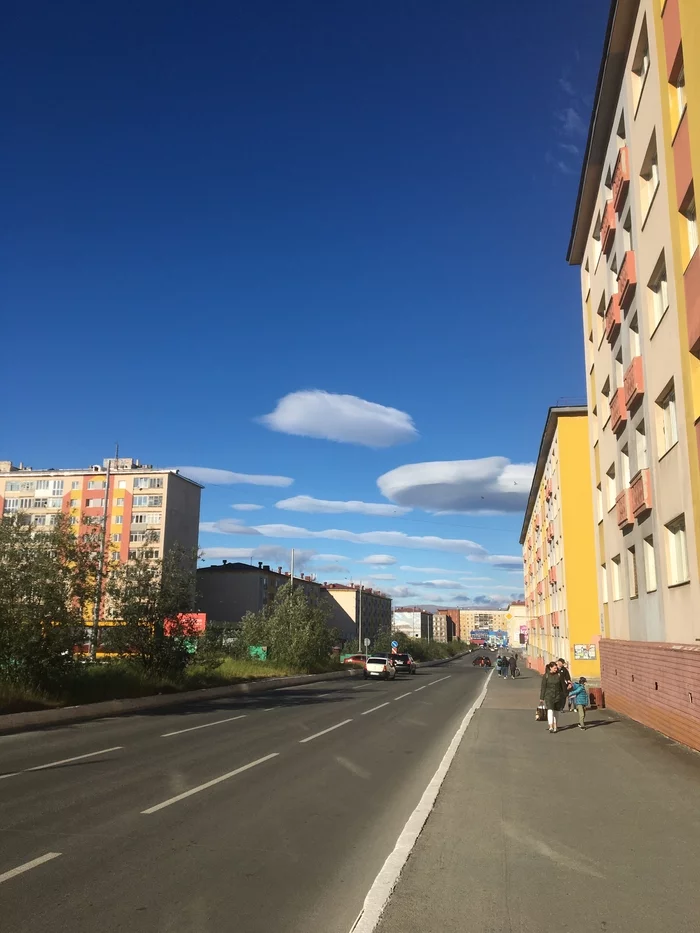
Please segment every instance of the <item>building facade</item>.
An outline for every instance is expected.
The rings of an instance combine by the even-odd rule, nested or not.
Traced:
[[[452,641],[454,637],[455,627],[452,617],[447,610],[439,610],[433,613],[433,640],[441,642],[447,642]]]
[[[573,676],[585,676],[595,684],[600,678],[599,633],[593,510],[593,493],[590,467],[587,407],[550,408],[543,434],[519,540],[523,550],[525,601],[530,621],[527,655],[529,665],[542,673],[550,661],[564,657]]]
[[[197,598],[199,610],[206,613],[211,624],[229,625],[238,624],[247,612],[258,612],[273,601],[278,590],[291,581],[291,575],[278,567],[276,571],[261,562],[255,565],[225,560],[220,564],[197,568]],[[295,577],[293,585],[302,587],[309,600],[318,601],[325,599],[324,588],[309,577]]]
[[[448,608],[440,608],[438,612],[445,612],[449,618],[451,624],[452,638],[457,639],[461,638],[460,608],[455,607],[451,608],[447,607]]]
[[[516,648],[520,647],[524,649],[528,642],[529,630],[529,625],[527,611],[525,602],[518,601],[512,603],[507,607],[504,618],[508,633],[508,642],[511,647]]]
[[[464,641],[489,641],[489,633],[501,632],[504,636],[507,632],[506,609],[465,608],[460,610],[460,626],[461,636]],[[478,636],[484,633],[488,633],[483,639]]]
[[[611,9],[568,254],[569,262],[580,266],[585,334],[591,465],[595,491],[596,548],[603,685],[609,703],[635,718],[664,723],[662,730],[676,738],[694,729],[700,746],[700,714],[688,699],[681,710],[668,706],[673,689],[660,670],[636,680],[634,671],[646,653],[658,657],[656,646],[671,643],[696,649],[700,640],[700,465],[700,268],[694,171],[700,172],[700,4],[695,0],[615,0]],[[689,649],[687,684],[693,682]],[[628,693],[633,682],[634,703]]]
[[[55,524],[61,513],[68,515],[76,535],[94,529],[95,523],[106,522],[106,553],[109,560],[125,562],[139,553],[158,560],[176,543],[191,555],[194,567],[198,541],[201,486],[174,470],[161,470],[128,458],[106,460],[89,468],[37,470],[21,465],[16,467],[9,461],[0,461],[0,513],[5,516],[22,512],[34,528],[48,528]]]
[[[433,640],[433,613],[419,607],[399,607],[393,611],[392,620],[392,630],[403,633],[409,637]]]
[[[364,638],[370,638],[370,650],[377,635],[381,632],[389,632],[391,628],[392,614],[392,601],[390,597],[376,589],[364,587],[360,584],[344,584],[324,583],[325,590],[333,602],[333,608],[330,624],[339,629],[353,641],[357,639],[358,650],[364,652]]]

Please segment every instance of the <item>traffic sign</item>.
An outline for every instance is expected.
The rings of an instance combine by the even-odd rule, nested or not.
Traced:
[[[398,648],[399,645],[398,641],[395,640],[391,642],[391,647],[394,648]]]
[[[365,647],[367,647],[369,646],[371,642],[370,638],[366,638],[365,637],[364,642]]]

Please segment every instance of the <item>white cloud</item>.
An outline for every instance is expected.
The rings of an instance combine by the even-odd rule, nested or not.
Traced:
[[[349,561],[349,558],[345,557],[346,556],[336,554],[320,553],[321,554],[316,554],[313,558],[314,561],[325,561],[332,562]]]
[[[360,563],[372,565],[382,565],[386,566],[396,564],[397,560],[393,556],[385,554],[376,554],[374,555],[370,555],[358,561]]]
[[[517,567],[522,569],[523,564],[523,560],[522,556],[508,555],[488,555],[469,558],[476,562],[488,564],[499,569],[509,570],[513,568]]]
[[[426,462],[403,465],[380,476],[377,481],[381,493],[390,500],[404,506],[420,508],[435,512],[468,512],[472,513],[521,512],[525,508],[534,471],[534,464],[512,464],[506,457],[491,457],[482,459]]]
[[[261,505],[252,503],[238,503],[231,505],[231,508],[237,511],[256,511],[265,508]]]
[[[253,548],[236,548],[218,547],[202,548],[202,555],[205,560],[219,560],[223,559],[240,560],[247,563],[251,561],[256,562],[261,561],[271,565],[275,571],[279,565],[285,570],[289,569],[291,556],[290,549],[275,545],[261,545]],[[315,552],[311,550],[295,549],[295,571],[302,569],[314,558]]]
[[[324,500],[304,495],[301,495],[281,500],[275,504],[278,509],[307,513],[324,514],[332,514],[351,513],[378,516],[398,516],[408,513],[410,509],[384,503],[369,503],[357,500],[342,501],[338,500]]]
[[[430,567],[420,567],[409,565],[402,565],[399,569],[403,571],[411,571],[424,573],[455,574],[463,576],[464,572],[462,570],[458,570]]]
[[[342,574],[345,575],[349,574],[348,568],[340,564],[335,563],[316,565],[314,562],[314,572],[317,573],[332,575],[338,575]]]
[[[395,576],[391,574],[374,574],[368,578],[372,580],[387,581],[396,580]]]
[[[279,400],[274,411],[259,418],[260,422],[273,430],[289,434],[364,445],[376,448],[388,447],[414,440],[418,434],[411,417],[407,413],[350,395],[333,394],[322,390],[306,390],[291,393]]]
[[[244,525],[241,519],[222,519],[215,521],[210,521],[200,522],[199,528],[200,532],[205,532],[227,534],[260,535],[260,532],[255,528]]]
[[[413,581],[408,581],[408,585],[428,589],[442,589],[465,590],[469,588],[468,586],[457,581],[450,580],[436,579],[437,580]]]
[[[467,539],[451,539],[434,536],[409,536],[402,532],[390,531],[375,531],[358,533],[340,529],[330,529],[314,531],[301,527],[282,524],[266,524],[257,526],[256,531],[268,537],[295,538],[310,538],[340,540],[360,544],[370,544],[391,547],[400,547],[418,549],[432,549],[461,554],[467,557],[487,556],[487,551],[480,545]]]
[[[420,592],[409,586],[401,585],[396,586],[389,586],[384,588],[384,592],[393,598],[398,599],[417,598],[420,596]]]
[[[221,469],[187,466],[182,466],[177,468],[181,474],[203,485],[219,485],[246,484],[262,486],[287,487],[295,481],[290,477],[273,475],[263,475],[239,473]]]

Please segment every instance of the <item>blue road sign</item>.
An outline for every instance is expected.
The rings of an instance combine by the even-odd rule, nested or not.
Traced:
[[[396,642],[395,640],[391,642],[391,647],[394,648],[398,648],[399,644],[397,640]]]

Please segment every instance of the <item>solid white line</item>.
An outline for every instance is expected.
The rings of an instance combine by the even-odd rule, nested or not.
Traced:
[[[49,852],[0,875],[0,883],[4,882],[13,878],[42,864],[59,857],[62,853],[53,852]]]
[[[24,769],[20,773],[25,773],[37,771],[88,758],[122,749],[124,747],[118,746],[85,754],[51,762],[46,764]]]
[[[426,684],[422,686],[415,689],[413,692],[418,692],[421,690],[425,689],[430,684]]]
[[[373,712],[389,705],[389,701],[388,701],[381,704],[363,712],[362,713],[363,716]]]
[[[426,683],[426,687],[434,685],[443,681],[450,678],[452,676],[450,675],[446,675],[446,676],[433,681],[427,684]]]
[[[181,734],[230,722],[245,718],[246,714],[236,716],[203,724],[167,733],[160,736],[162,737],[167,737]]]
[[[394,698],[394,702],[410,695],[412,691],[407,691],[409,692],[400,695]]]
[[[300,744],[306,743],[316,738],[326,734],[349,723],[353,721],[352,719],[347,719],[315,734],[300,740]]]
[[[327,697],[331,695],[330,691],[329,693],[325,693],[318,695],[317,699],[318,698],[323,698]]]
[[[389,855],[366,896],[362,910],[352,927],[350,933],[372,933],[377,925],[405,864],[434,806],[438,794],[466,731],[475,712],[483,702],[492,670],[488,676],[481,692],[464,717],[437,769],[415,809],[404,826],[393,851]]]
[[[142,814],[147,815],[154,813],[164,808],[218,784],[252,768],[269,760],[279,755],[279,753],[273,753],[256,760],[203,784],[193,788],[148,809],[141,811]]]

